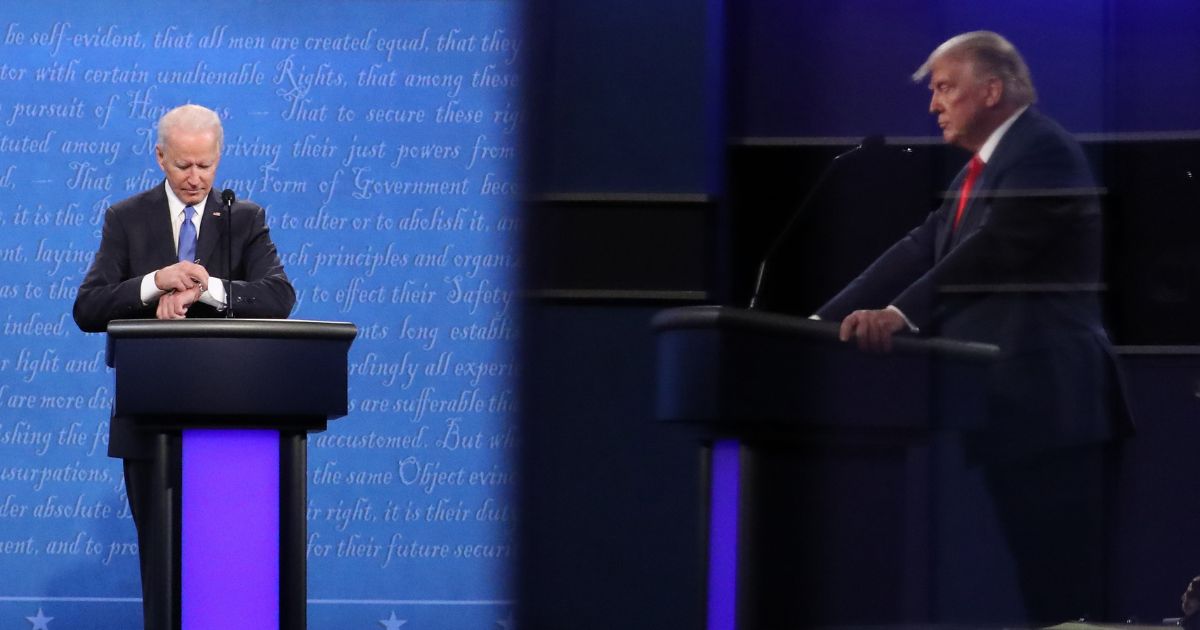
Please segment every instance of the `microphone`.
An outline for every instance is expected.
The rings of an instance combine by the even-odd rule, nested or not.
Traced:
[[[221,195],[222,200],[225,210],[225,221],[227,264],[226,273],[226,318],[234,318],[233,282],[232,278],[233,270],[232,259],[232,232],[233,228],[232,221],[232,207],[236,199],[234,191],[226,188]]]
[[[789,236],[799,222],[800,218],[807,215],[807,211],[817,193],[823,186],[840,161],[866,148],[873,148],[885,145],[885,136],[877,134],[867,136],[857,145],[839,154],[832,159],[809,190],[778,236],[774,239],[762,259],[758,268],[753,292],[748,309],[753,310],[757,308],[759,296],[767,269],[768,263]]]

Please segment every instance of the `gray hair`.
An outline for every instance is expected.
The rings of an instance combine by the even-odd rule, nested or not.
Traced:
[[[932,64],[937,60],[948,56],[973,61],[975,77],[982,78],[990,75],[1000,79],[1004,87],[1004,100],[1012,105],[1021,106],[1036,103],[1037,96],[1028,67],[1015,47],[1001,35],[990,31],[974,31],[955,36],[944,42],[933,51],[925,62],[912,76],[913,82],[921,82],[930,73]]]
[[[162,148],[172,132],[177,130],[200,133],[210,131],[214,133],[219,152],[223,146],[223,129],[219,116],[212,110],[202,106],[193,104],[187,104],[175,108],[169,111],[160,118],[157,127],[157,147]]]

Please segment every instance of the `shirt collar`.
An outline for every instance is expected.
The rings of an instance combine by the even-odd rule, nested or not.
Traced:
[[[985,164],[989,161],[1002,138],[1009,129],[1015,122],[1017,118],[1027,110],[1029,106],[1025,105],[1020,108],[993,131],[980,149],[977,154]]]
[[[186,204],[181,200],[176,195],[168,182],[164,180],[164,184],[171,218],[182,217]],[[203,216],[207,201],[207,195],[203,200],[191,206],[196,210],[196,220]]]

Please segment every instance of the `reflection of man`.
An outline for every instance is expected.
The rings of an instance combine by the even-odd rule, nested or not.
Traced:
[[[223,280],[232,280],[236,314],[242,317],[287,318],[296,298],[269,235],[262,208],[247,202],[235,203],[232,214],[232,271],[228,267],[222,202],[212,188],[221,153],[223,130],[216,112],[196,105],[183,105],[165,114],[158,123],[157,160],[166,177],[165,183],[122,201],[107,210],[99,250],[77,294],[73,312],[76,323],[84,332],[102,332],[113,319],[140,318],[173,319],[222,316],[227,303]],[[127,494],[138,531],[147,628],[156,626],[156,584],[147,578],[147,567],[158,551],[143,526],[155,506],[148,504],[152,451],[151,436],[138,430],[128,418],[112,418],[108,455],[124,459]]]
[[[1017,564],[1030,619],[1043,622],[1102,615],[1102,530],[1103,444],[1114,432],[1107,392],[1114,391],[1115,373],[1095,291],[1100,273],[1101,222],[1093,181],[1079,145],[1062,128],[1030,106],[1037,99],[1027,67],[1015,47],[995,33],[975,32],[956,36],[937,48],[913,78],[929,76],[930,112],[936,115],[946,141],[975,154],[953,183],[947,201],[816,313],[823,319],[841,320],[841,338],[868,350],[889,350],[893,334],[906,330],[997,344],[1002,350],[988,385],[988,413],[968,443],[983,463],[988,487]]]

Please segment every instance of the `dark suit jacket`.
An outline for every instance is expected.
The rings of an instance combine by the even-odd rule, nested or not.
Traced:
[[[178,262],[164,184],[117,203],[106,211],[99,250],[77,293],[73,313],[77,325],[85,332],[104,332],[111,319],[154,318],[157,304],[143,305],[139,294],[143,275]],[[249,318],[286,318],[294,306],[296,296],[269,235],[263,208],[248,202],[236,202],[233,208],[233,272],[228,271],[225,244],[225,217],[221,215],[224,206],[214,190],[208,197],[196,250],[198,260],[214,277],[233,280],[235,315]],[[115,457],[142,457],[148,454],[149,444],[126,418],[113,417],[110,433],[109,454]],[[189,308],[187,317],[220,317],[224,314],[209,306],[198,302]]]
[[[1031,108],[1018,118],[1003,137],[975,185],[958,230],[951,227],[965,170],[960,172],[942,206],[886,252],[817,313],[824,319],[840,320],[854,310],[897,306],[923,334],[995,343],[1003,352],[990,377],[988,418],[952,419],[956,425],[982,430],[981,447],[1008,454],[1102,441],[1113,435],[1114,426],[1128,422],[1109,341],[1103,327],[1097,288],[1100,282],[1102,230],[1100,206],[1087,162],[1078,143],[1053,121]]]

